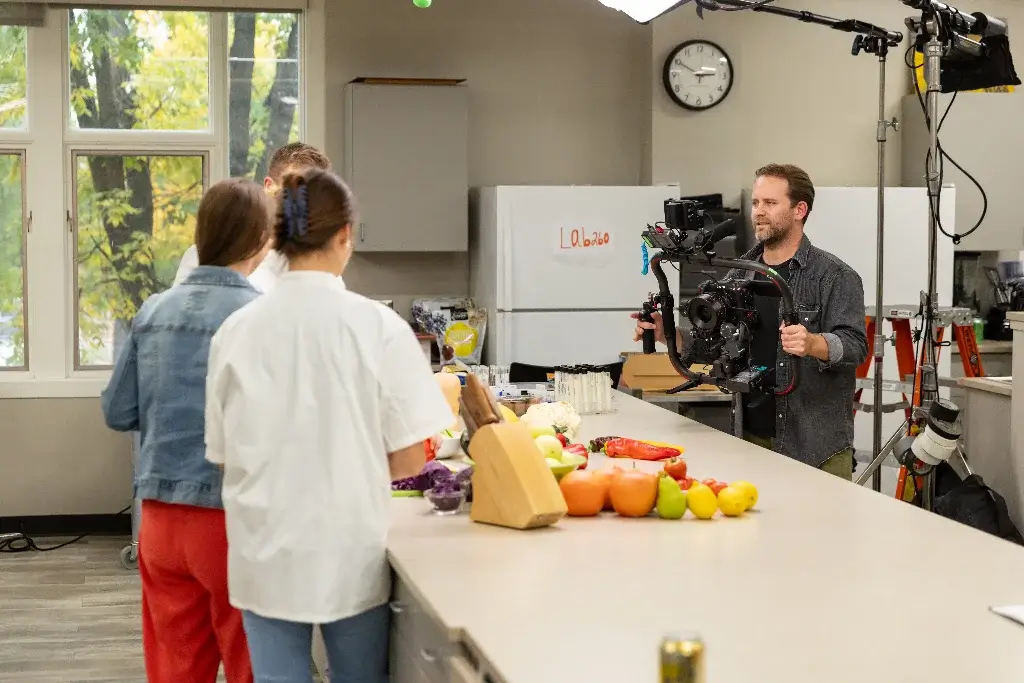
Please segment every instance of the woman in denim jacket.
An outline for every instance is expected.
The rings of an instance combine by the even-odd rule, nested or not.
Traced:
[[[227,575],[227,541],[221,493],[222,470],[205,459],[204,428],[205,389],[210,340],[227,317],[260,295],[247,279],[267,254],[271,240],[271,202],[261,187],[250,181],[231,179],[210,187],[199,207],[196,234],[199,265],[182,283],[148,299],[138,312],[102,399],[105,420],[110,429],[141,432],[141,448],[135,479],[136,497],[143,501],[139,535],[145,664],[149,683],[214,682],[222,661],[229,683],[251,683],[252,670],[240,613],[229,603]]]

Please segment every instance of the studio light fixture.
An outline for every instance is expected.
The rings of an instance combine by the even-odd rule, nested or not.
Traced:
[[[646,24],[654,19],[691,1],[690,0],[600,0],[601,3],[613,9],[623,12],[639,23]]]

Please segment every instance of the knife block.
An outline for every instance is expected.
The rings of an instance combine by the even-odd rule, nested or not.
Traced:
[[[472,521],[521,530],[551,526],[567,514],[567,506],[557,482],[525,424],[521,422],[503,422],[479,428],[470,441],[468,451],[475,465],[472,477],[473,499],[469,514]]]

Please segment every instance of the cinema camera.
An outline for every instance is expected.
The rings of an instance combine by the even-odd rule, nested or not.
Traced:
[[[712,384],[734,393],[774,391],[775,395],[787,395],[796,387],[798,363],[791,361],[788,383],[780,390],[765,381],[772,368],[752,365],[749,359],[750,344],[753,333],[763,323],[754,305],[754,295],[781,298],[780,314],[787,324],[796,324],[798,319],[792,293],[787,283],[772,268],[754,261],[716,257],[715,244],[737,232],[736,218],[715,225],[698,203],[691,200],[669,199],[664,204],[665,224],[648,225],[642,234],[645,247],[661,250],[650,259],[649,265],[659,283],[659,293],[650,295],[639,313],[639,320],[653,323],[653,314],[660,311],[670,361],[677,372],[688,381],[668,391],[673,394],[704,384]],[[709,279],[698,287],[697,294],[681,307],[692,327],[683,334],[683,349],[677,349],[674,297],[661,264],[666,261],[698,269],[705,265],[732,269],[726,279]],[[655,335],[653,330],[645,330],[642,338],[644,354],[655,353]],[[710,374],[690,370],[693,365],[711,366]],[[753,273],[763,274],[767,281],[753,280]]]

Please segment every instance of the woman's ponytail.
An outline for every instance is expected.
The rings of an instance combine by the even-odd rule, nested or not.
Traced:
[[[355,219],[355,205],[351,192],[344,182],[331,172],[316,168],[308,168],[301,171],[287,174],[281,182],[275,227],[275,248],[287,257],[319,250],[335,235],[352,224]]]

